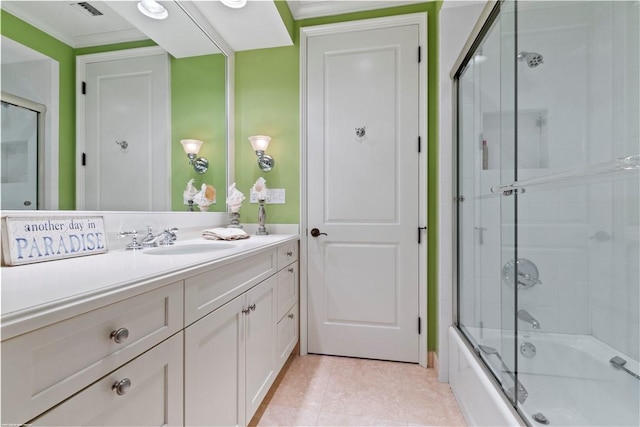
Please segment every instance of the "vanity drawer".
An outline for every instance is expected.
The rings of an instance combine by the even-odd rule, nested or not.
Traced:
[[[298,270],[298,263],[295,262],[284,269],[279,271],[277,277],[277,319],[281,319],[291,308],[298,300],[299,287]]]
[[[178,282],[68,319],[2,342],[1,352],[2,374],[2,423],[25,423],[110,372],[179,331],[183,328],[183,282]]]
[[[258,254],[246,259],[222,266],[185,280],[185,326],[189,325],[225,304],[276,272],[277,258],[277,253],[274,249],[267,252]]]
[[[183,424],[183,334],[179,333],[113,372],[71,398],[34,420],[30,425],[53,426],[162,426],[168,425],[177,426]]]
[[[298,306],[296,303],[277,324],[277,359],[278,372],[281,369],[287,360],[298,340],[299,321],[298,316]]]
[[[278,271],[298,259],[298,240],[281,246],[278,249]]]

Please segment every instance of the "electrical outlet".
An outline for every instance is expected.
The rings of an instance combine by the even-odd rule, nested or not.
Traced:
[[[285,196],[285,189],[275,189],[267,188],[267,196],[264,204],[285,204],[286,197]],[[251,188],[250,195],[249,199],[250,203],[258,204],[258,200],[255,192]]]

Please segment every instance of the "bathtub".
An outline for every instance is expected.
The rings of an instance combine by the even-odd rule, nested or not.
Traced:
[[[532,418],[536,414],[543,414],[551,426],[640,426],[640,381],[608,363],[613,356],[620,356],[627,360],[626,367],[637,374],[639,366],[637,362],[591,336],[532,332],[520,333],[518,345],[518,380],[528,393],[526,399],[518,405],[518,415],[500,391],[496,381],[469,348],[460,331],[452,327],[449,332],[450,356],[450,384],[465,418],[470,425],[522,425],[524,418],[529,425],[543,425]],[[477,343],[501,350],[502,341],[498,330],[485,330]],[[529,358],[520,354],[520,346],[526,342],[535,346],[535,356]],[[489,368],[497,372],[500,368],[500,363],[495,356],[487,356]],[[471,332],[476,337],[480,337],[479,333]]]

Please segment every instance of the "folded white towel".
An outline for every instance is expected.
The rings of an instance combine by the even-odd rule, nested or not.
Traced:
[[[211,240],[234,240],[245,239],[250,237],[244,230],[236,228],[215,228],[203,230],[202,235],[203,238]]]

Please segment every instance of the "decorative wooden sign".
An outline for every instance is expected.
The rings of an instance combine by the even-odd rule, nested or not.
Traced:
[[[107,251],[107,245],[102,216],[81,217],[14,217],[8,216],[3,218],[2,229],[3,264],[12,266],[103,253]]]

